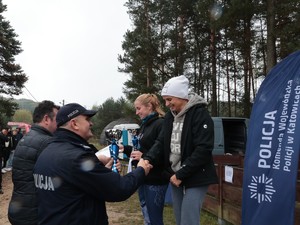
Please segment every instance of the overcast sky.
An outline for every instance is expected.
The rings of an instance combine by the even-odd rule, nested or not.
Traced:
[[[99,105],[112,96],[115,100],[124,95],[122,94],[123,83],[129,78],[126,74],[116,72],[119,65],[117,58],[122,52],[121,46],[125,32],[130,28],[130,22],[126,7],[124,7],[125,0],[42,0],[2,0],[3,4],[7,5],[7,11],[2,15],[8,20],[18,36],[18,40],[22,42],[23,52],[16,57],[16,61],[22,68],[29,78],[25,85],[28,90],[23,89],[23,95],[15,98],[26,98],[36,101],[51,100],[58,104],[76,102],[90,108],[94,105]]]

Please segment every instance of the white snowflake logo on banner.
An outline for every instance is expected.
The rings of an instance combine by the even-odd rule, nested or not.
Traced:
[[[272,196],[276,191],[273,186],[273,178],[269,178],[264,174],[260,175],[262,176],[252,176],[251,182],[248,186],[251,192],[250,194],[250,198],[257,199],[258,203],[265,202],[271,202],[272,200]]]

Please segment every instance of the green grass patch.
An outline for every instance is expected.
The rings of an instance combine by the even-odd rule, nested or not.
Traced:
[[[110,224],[115,225],[143,225],[143,219],[140,207],[137,192],[128,199],[126,201],[113,203],[107,203],[107,210],[109,217]],[[173,209],[171,205],[166,205],[164,209],[164,225],[175,225],[175,218],[173,213]],[[213,215],[205,211],[201,211],[201,224],[208,225],[218,225],[218,218]]]

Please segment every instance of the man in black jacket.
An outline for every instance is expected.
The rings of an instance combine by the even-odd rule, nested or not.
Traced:
[[[13,162],[12,178],[14,187],[8,210],[8,218],[12,225],[38,225],[37,216],[37,203],[36,190],[33,177],[33,169],[37,159],[43,150],[52,138],[57,126],[56,121],[56,116],[59,106],[56,106],[52,101],[42,101],[35,109],[33,115],[33,125],[29,133],[20,140],[15,150]]]
[[[39,158],[34,169],[34,174],[35,184],[38,190],[38,211],[39,225],[56,225],[60,224],[77,225],[108,225],[108,220],[105,203],[107,201],[123,201],[130,197],[143,182],[145,177],[153,166],[147,164],[141,159],[136,169],[132,172],[124,176],[114,172],[105,166],[110,162],[112,166],[112,159],[108,158],[108,161],[100,161],[95,154],[95,149],[87,142],[93,135],[91,131],[92,122],[91,117],[95,115],[96,111],[86,109],[82,106],[76,103],[72,103],[64,106],[58,111],[57,118],[58,129],[55,133],[55,140],[48,145],[42,153]]]

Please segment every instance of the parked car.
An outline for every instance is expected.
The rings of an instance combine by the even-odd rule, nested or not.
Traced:
[[[249,118],[233,117],[212,117],[214,124],[214,135],[215,133],[214,146],[213,155],[244,155],[246,148],[247,137],[249,122]]]

